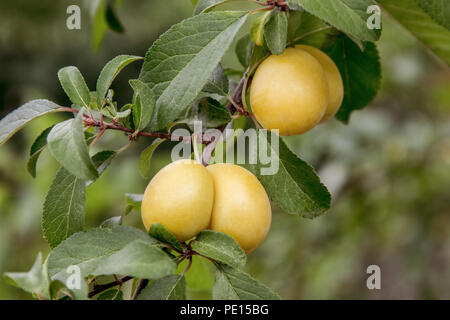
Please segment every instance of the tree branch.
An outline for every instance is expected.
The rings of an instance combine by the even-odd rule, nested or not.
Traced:
[[[242,102],[242,93],[244,86],[246,77],[244,75],[240,81],[237,86],[233,94],[232,98],[231,98],[234,103],[230,101],[226,106],[232,116],[236,111],[241,115],[244,116],[248,116],[249,112],[248,111],[244,109]]]
[[[83,114],[84,118],[84,123],[86,126],[97,127],[101,129],[100,133],[94,141],[93,144],[97,142],[106,130],[118,130],[129,134],[131,140],[141,136],[165,139],[173,141],[190,141],[191,136],[180,136],[169,133],[138,131],[125,127],[121,123],[114,119],[112,123],[107,123],[103,121],[102,115],[100,121],[95,120],[92,115]],[[244,76],[238,84],[230,100],[226,106],[232,116],[236,111],[242,116],[250,116],[251,114],[243,107],[242,98],[242,92],[246,81]],[[216,139],[212,138],[208,138],[202,135],[203,136],[199,136],[200,142],[207,145],[211,143]],[[59,110],[76,113],[80,112],[76,108],[62,107]],[[222,132],[225,128],[225,126],[219,128]]]

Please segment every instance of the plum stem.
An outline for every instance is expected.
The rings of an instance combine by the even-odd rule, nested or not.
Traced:
[[[194,157],[197,162],[202,163],[202,161],[198,147],[197,134],[193,133],[192,136],[192,145],[194,152]]]

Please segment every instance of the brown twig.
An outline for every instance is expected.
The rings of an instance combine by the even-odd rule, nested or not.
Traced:
[[[129,137],[131,141],[140,136],[164,139],[175,141],[190,141],[191,136],[180,136],[169,133],[156,132],[138,131],[125,127],[121,123],[114,119],[112,123],[103,122],[103,116],[101,115],[100,121],[95,120],[93,117],[83,113],[84,119],[84,124],[89,127],[97,127],[101,129],[99,133],[91,145],[94,145],[103,135],[106,130],[117,130],[125,132]],[[243,106],[242,99],[244,86],[245,86],[246,81],[244,76],[237,86],[230,100],[226,106],[232,116],[236,111],[241,116],[252,116]],[[213,138],[207,138],[204,136],[198,136],[200,142],[207,145],[211,143],[216,139]],[[76,109],[67,107],[62,107],[58,110],[76,113],[80,112]],[[219,128],[222,131],[226,128],[223,126]]]
[[[188,260],[188,264],[184,271],[183,270],[182,276],[185,276],[188,271],[190,268],[192,264],[192,256],[189,256]]]
[[[85,116],[84,122],[86,126],[96,127],[107,130],[117,130],[122,131],[128,134],[135,134],[135,136],[143,136],[170,140],[175,141],[190,141],[191,136],[183,136],[173,135],[169,133],[152,132],[142,131],[137,132],[132,129],[126,127],[119,123],[118,121],[114,120],[113,123],[102,122],[91,118],[88,114],[83,114],[84,118]],[[71,112],[77,114],[79,110],[72,108],[66,107],[62,107],[58,109],[61,111]],[[201,141],[204,143],[211,142],[206,140],[201,137]]]
[[[237,86],[234,92],[232,98],[231,96],[232,101],[228,102],[227,106],[226,106],[232,116],[236,111],[241,115],[244,116],[248,116],[249,112],[248,111],[244,109],[242,102],[242,94],[244,86],[246,80],[245,79],[245,75],[240,81]]]
[[[241,79],[236,88],[232,96],[226,106],[229,112],[232,117],[235,112],[238,112],[239,116],[253,116],[245,108],[243,105],[243,92],[246,82],[246,76],[244,75]],[[212,136],[209,141],[205,143],[205,147],[202,156],[202,163],[205,167],[208,165],[216,145],[219,141],[219,137]],[[226,124],[219,127],[218,129],[223,133],[223,132],[227,126]]]
[[[97,142],[103,135],[105,133],[106,129],[104,126],[99,133],[97,135],[95,139],[91,142],[90,147],[93,147]]]
[[[133,129],[128,128],[117,122],[109,123],[103,122],[103,128],[106,130],[117,130],[122,131],[129,134],[135,134],[135,136],[143,136],[171,140],[182,141],[192,138],[189,136],[178,136],[167,133],[152,132],[140,131],[136,133]],[[89,119],[85,119],[84,121],[86,125],[96,127],[102,128],[102,125],[99,121]]]
[[[288,12],[290,9],[288,3],[284,0],[267,0],[266,4],[264,5],[269,6],[273,7],[271,8],[277,7],[282,11]]]

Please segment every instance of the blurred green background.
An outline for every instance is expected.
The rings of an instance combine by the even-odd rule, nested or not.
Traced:
[[[300,137],[287,139],[289,144],[295,152],[314,166],[333,195],[332,208],[322,217],[312,220],[287,215],[274,207],[273,226],[264,244],[249,256],[248,272],[281,294],[284,299],[450,299],[450,77],[448,69],[441,64],[397,24],[385,19],[382,37],[379,43],[384,73],[382,89],[375,101],[363,111],[355,112],[347,126],[333,120]],[[154,40],[170,26],[192,14],[191,0],[143,0],[123,1],[117,12],[125,28],[124,35],[108,31],[100,49],[96,53],[92,48],[92,21],[89,11],[89,1],[19,0],[12,1],[0,0],[0,118],[30,99],[46,98],[63,105],[70,105],[55,75],[62,66],[76,65],[84,75],[90,88],[94,88],[96,79],[103,65],[117,54],[143,55]],[[42,238],[40,227],[41,209],[47,190],[59,165],[45,150],[38,163],[38,176],[34,180],[26,171],[28,151],[35,137],[44,129],[62,119],[63,115],[52,115],[33,122],[0,149],[0,271],[25,271],[30,268],[38,252],[49,253],[49,247]],[[141,178],[137,169],[137,156],[151,142],[142,140],[120,156],[95,184],[87,188],[86,227],[93,227],[109,217],[120,215],[125,208],[124,193],[142,193],[148,181]],[[113,85],[119,104],[131,100],[132,92],[127,79],[138,77],[140,65],[136,63],[127,68]],[[66,27],[66,6],[78,3],[82,9],[82,29],[70,31]],[[366,286],[366,268],[373,263],[381,268],[381,290],[368,290]],[[7,284],[0,279],[0,299],[31,299],[30,295]],[[118,148],[128,142],[124,135],[108,132],[96,148]],[[154,155],[153,172],[157,171],[170,161],[170,144]],[[138,212],[127,216],[126,223],[142,228]],[[191,297],[207,298],[208,294],[192,291]],[[232,67],[236,60],[228,56],[224,62]],[[198,288],[210,286],[210,276],[207,284],[199,283]]]

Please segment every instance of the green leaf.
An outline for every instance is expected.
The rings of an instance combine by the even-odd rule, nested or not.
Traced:
[[[249,68],[254,71],[257,65],[258,65],[271,54],[265,43],[263,46],[254,46],[250,60]]]
[[[30,155],[30,157],[28,161],[27,166],[28,171],[33,178],[37,177],[36,176],[36,167],[37,161],[42,151],[43,151],[47,144],[47,137],[53,126],[51,126],[43,131],[36,139],[32,145],[30,149],[29,157]]]
[[[191,266],[186,274],[185,273],[186,284],[189,289],[208,291],[209,292],[211,291],[214,285],[215,281],[215,271],[216,269],[213,263],[209,260],[203,257],[196,255],[192,256],[192,262]],[[185,259],[178,265],[177,269],[177,273],[183,273],[187,266],[189,261]]]
[[[52,248],[56,247],[60,243],[71,235],[84,229],[85,181],[81,180],[75,176],[71,174],[65,169],[61,168],[57,173],[51,185],[45,200],[43,208],[42,223],[42,229],[44,237]]]
[[[278,295],[269,288],[260,282],[254,279],[242,271],[226,266],[218,265],[216,273],[216,282],[213,288],[212,295],[214,300],[277,300],[281,299]]]
[[[136,130],[140,131],[146,128],[149,124],[152,118],[155,106],[156,101],[155,96],[151,88],[146,84],[141,81],[136,79],[137,80],[130,80],[129,82],[136,94],[140,98],[136,100],[139,101],[133,107],[133,116],[134,126]]]
[[[168,243],[169,244],[173,247],[181,252],[183,251],[183,248],[181,244],[172,233],[165,228],[162,224],[158,223],[155,223],[151,225],[149,232],[150,236],[164,243]]]
[[[127,207],[125,213],[125,215],[129,214],[134,208],[136,211],[140,211],[141,209],[141,205],[143,197],[143,194],[131,194],[127,193],[125,195]]]
[[[264,27],[271,15],[271,11],[268,11],[258,16],[253,22],[251,26],[250,33],[252,39],[254,43],[258,46],[263,46],[264,44]]]
[[[148,287],[144,288],[138,297],[138,300],[186,300],[186,281],[182,275],[170,275],[152,282]]]
[[[91,143],[96,137],[96,135],[93,128],[91,128],[84,131],[84,136],[86,143],[87,144]]]
[[[83,116],[84,108],[78,114],[75,119],[70,119],[56,125],[51,130],[47,138],[48,146],[51,153],[60,164],[72,174],[83,180],[94,180],[98,177],[98,173],[89,155],[88,147],[84,138],[83,127]]]
[[[450,30],[450,5],[448,0],[415,0],[416,4],[420,7],[434,20],[438,23],[445,27],[446,29]]]
[[[286,13],[277,9],[274,9],[274,12],[268,20],[264,27],[264,36],[267,45],[272,54],[276,55],[280,55],[285,50],[287,42],[288,25],[288,21]]]
[[[97,267],[92,273],[92,275],[100,275],[123,274],[135,277],[149,279],[158,279],[174,273],[176,269],[176,265],[169,256],[159,247],[154,243],[150,243],[147,241],[137,240],[130,243],[120,250],[106,257],[99,263]]]
[[[127,118],[131,113],[131,108],[126,108],[128,107],[126,106],[123,107],[127,107],[123,110],[125,111],[116,112],[115,117],[115,118],[120,119]]]
[[[379,39],[380,34],[380,30],[370,30],[367,26],[367,21],[370,16],[366,11],[369,6],[376,5],[374,0],[299,0],[288,0],[289,3],[300,5],[305,10],[343,32],[356,39],[362,41],[375,41]]]
[[[421,42],[426,46],[436,55],[450,66],[450,31],[434,21],[429,15],[418,6],[414,0],[379,0],[378,2],[388,11],[390,15],[417,38]],[[450,20],[447,15],[447,24]],[[443,11],[444,12],[448,11],[448,9]]]
[[[356,44],[351,39],[341,36],[334,42],[335,43],[324,51],[333,59],[339,69],[344,85],[344,97],[343,102],[335,117],[346,123],[348,122],[352,111],[361,109],[368,105],[375,97],[380,87],[381,81],[381,67],[378,52],[374,43],[367,43],[363,53]]]
[[[64,297],[70,298],[67,295],[67,294],[70,290],[66,288],[66,286],[61,281],[55,280],[56,281],[52,281],[49,288],[50,295],[50,299],[55,300],[59,300],[64,299]]]
[[[249,66],[254,44],[249,33],[238,40],[235,50],[236,55],[241,65],[245,68]]]
[[[70,274],[66,273],[66,269],[70,266],[80,266],[81,276],[86,277],[92,274],[103,261],[114,254],[120,251],[128,245],[136,240],[141,241],[150,245],[157,243],[144,232],[137,229],[126,226],[119,226],[111,228],[96,228],[77,233],[68,238],[58,245],[50,254],[48,265],[48,271],[52,280],[57,279],[63,282]]]
[[[289,13],[288,22],[288,33],[287,37],[289,43],[292,43],[296,36],[297,36],[296,33],[303,23],[303,15],[308,13],[304,11],[292,11]],[[313,16],[317,21],[321,21],[319,19]],[[325,24],[324,22],[321,23]]]
[[[97,102],[100,109],[103,105],[104,99],[112,83],[119,73],[124,68],[131,63],[136,61],[142,59],[142,57],[129,55],[119,55],[107,63],[102,70],[97,81],[96,87],[97,97],[98,101]]]
[[[97,169],[99,175],[101,175],[107,168],[115,157],[117,153],[115,151],[105,150],[97,153],[92,157],[92,161]],[[88,180],[90,181],[86,181],[86,187],[90,186],[91,184],[95,182],[95,180]]]
[[[72,66],[68,66],[63,68],[58,71],[58,77],[61,84],[65,92],[73,104],[81,107],[90,108],[90,98],[91,100],[90,92],[81,73],[77,67]]]
[[[31,293],[40,295],[44,298],[48,299],[50,295],[49,290],[50,285],[45,262],[43,265],[42,259],[42,255],[43,254],[39,253],[32,267],[29,271],[25,273],[21,273],[9,272],[4,274],[4,278],[8,283],[24,290]]]
[[[219,97],[228,95],[229,87],[229,81],[220,63],[216,68],[204,87],[203,86],[202,92],[210,95],[215,98],[218,94]]]
[[[113,6],[113,2],[111,1],[107,1],[106,7],[105,18],[108,25],[110,29],[114,31],[119,33],[123,33],[124,32],[124,28],[122,24],[116,14]]]
[[[2,145],[15,133],[31,121],[46,114],[55,112],[62,111],[60,106],[50,101],[41,99],[39,100],[34,100],[26,103],[20,107],[8,114],[2,119],[0,121],[0,146]]]
[[[123,300],[123,293],[121,290],[115,289],[111,289],[106,291],[105,291],[98,295],[97,299],[95,300]]]
[[[151,173],[151,160],[154,152],[159,145],[165,141],[167,140],[165,139],[159,139],[159,138],[154,140],[150,146],[143,150],[139,158],[139,171],[141,175],[145,178],[149,178]]]
[[[132,104],[131,110],[131,114],[130,118],[132,121],[132,126],[131,126],[133,130],[137,130],[137,129],[140,125],[139,121],[140,121],[141,106],[140,97],[138,94],[134,99],[133,106]]]
[[[96,7],[94,9],[92,25],[92,44],[94,51],[97,51],[100,47],[103,40],[106,32],[108,29],[108,23],[106,20],[106,7],[105,0],[97,0]]]
[[[219,5],[228,1],[230,0],[198,0],[194,9],[194,15],[197,15],[208,11]]]
[[[128,114],[128,116],[121,118],[119,118],[119,122],[126,127],[130,128],[134,130],[134,124],[132,114],[133,105],[129,103],[121,107],[120,112],[123,113],[127,112]]]
[[[210,230],[203,230],[192,243],[192,249],[204,256],[211,258],[218,262],[226,264],[235,268],[240,268],[245,266],[247,257],[245,253],[237,243],[233,239],[233,238],[226,234]]]
[[[116,118],[117,112],[115,108],[109,104],[106,104],[102,110],[102,112],[105,118],[106,117],[113,119]]]
[[[95,91],[91,91],[90,94],[90,105],[91,109],[98,110],[99,108],[98,103],[97,105],[98,96],[97,98],[97,93]]]
[[[289,23],[288,40],[289,44],[293,45],[299,43],[310,45],[320,48],[331,45],[339,31],[328,25],[321,20],[307,12],[303,11],[302,12],[294,11],[290,13]]]
[[[112,217],[108,219],[101,223],[100,227],[103,228],[111,228],[122,225],[123,216],[116,216],[116,217]]]
[[[210,78],[220,61],[231,44],[236,34],[247,18],[247,13],[240,11],[220,11],[199,15],[185,20],[173,26],[156,41],[147,53],[141,73],[140,79],[151,87],[157,98],[156,107],[156,113],[150,127],[152,131],[163,129],[177,118],[196,98]]]
[[[263,175],[260,170],[267,166],[260,163],[253,165],[246,165],[245,167],[255,174],[264,187],[270,199],[282,209],[291,214],[300,215],[307,218],[313,218],[318,216],[325,212],[330,206],[331,196],[325,186],[321,183],[319,178],[313,168],[294,154],[280,137],[277,137],[279,142],[279,148],[278,153],[273,143],[271,135],[262,135],[260,130],[258,144],[267,143],[267,150],[273,158],[272,162],[278,162],[279,166],[277,174]]]
[[[106,150],[96,153],[92,158],[92,160],[99,174],[103,173],[106,169],[111,163],[114,158],[117,154],[115,151]]]
[[[189,109],[185,117],[185,121],[192,129],[195,121],[200,121],[204,130],[206,130],[209,128],[215,128],[227,123],[231,121],[231,116],[227,108],[215,100],[209,98],[207,99],[203,99],[199,101],[197,106],[193,106],[193,107]]]

